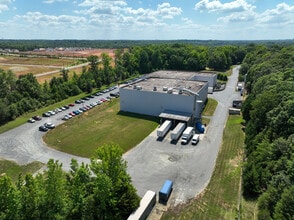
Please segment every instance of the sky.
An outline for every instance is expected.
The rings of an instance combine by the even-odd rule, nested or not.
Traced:
[[[294,0],[166,0],[162,1],[148,0],[32,0],[0,0],[0,39],[48,39],[52,40],[63,39],[106,40],[228,40],[265,40],[294,39]]]

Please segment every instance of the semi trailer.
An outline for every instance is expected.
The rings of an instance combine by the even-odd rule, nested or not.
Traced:
[[[186,127],[185,123],[179,122],[181,123],[178,123],[176,127],[171,131],[170,136],[172,141],[174,141],[178,140],[181,135],[185,129]]]
[[[172,122],[168,120],[165,120],[167,121],[163,121],[165,122],[159,127],[157,131],[157,135],[159,138],[163,138],[169,130],[172,124]]]

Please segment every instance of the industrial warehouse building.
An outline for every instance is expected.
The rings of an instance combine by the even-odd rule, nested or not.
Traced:
[[[156,116],[166,119],[171,119],[175,121],[184,121],[190,124],[194,118],[199,118],[208,94],[209,81],[196,81],[196,74],[193,72],[167,71],[158,71],[150,74],[147,74],[145,78],[124,86],[120,88],[120,110],[123,111],[155,116]],[[214,78],[209,80],[213,83]],[[213,78],[215,76],[209,75]]]

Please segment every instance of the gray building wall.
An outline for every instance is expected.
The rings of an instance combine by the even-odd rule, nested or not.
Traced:
[[[181,111],[182,112],[193,113],[195,96],[191,96],[176,94],[170,94],[161,92],[132,89],[125,87],[127,88],[120,88],[120,110],[123,111],[131,112],[148,115],[157,116],[165,110]],[[199,92],[198,90],[199,97],[197,97],[197,100],[203,100],[203,104],[207,98],[208,83],[205,83]],[[199,117],[200,107],[202,111],[203,106],[199,105],[199,103],[195,104],[198,107],[194,113]]]
[[[215,74],[197,74],[191,78],[193,79],[191,80],[200,81],[206,81],[208,82],[208,86],[214,88],[217,82],[217,75]]]

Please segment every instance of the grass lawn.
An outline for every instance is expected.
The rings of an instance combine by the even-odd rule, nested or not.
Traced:
[[[21,166],[12,161],[4,160],[0,159],[0,175],[3,175],[4,173],[8,176],[14,181],[16,181],[18,178],[19,174],[34,173],[40,169],[45,165],[39,162],[33,162],[29,164]]]
[[[123,150],[125,152],[132,148],[142,141],[147,136],[158,126],[158,117],[145,116],[136,114],[119,112],[119,99],[112,99],[112,101],[96,107],[66,122],[49,132],[44,137],[44,141],[51,147],[61,151],[76,155],[87,157],[92,157],[96,149],[104,144],[113,143],[118,144]]]
[[[28,119],[35,115],[39,115],[42,116],[42,113],[46,112],[50,110],[54,110],[55,108],[67,105],[70,103],[74,103],[75,100],[80,99],[85,96],[90,95],[88,94],[83,93],[76,96],[70,97],[67,99],[63,100],[59,102],[45,107],[37,110],[33,112],[29,112],[24,114],[21,116],[20,116],[14,120],[7,123],[1,126],[0,127],[0,134],[4,132],[17,127],[27,122]],[[94,94],[94,91],[93,92]]]
[[[210,98],[208,98],[208,100],[204,109],[202,113],[202,124],[206,124],[208,125],[210,121],[209,117],[213,115],[218,104],[219,103],[215,100]]]
[[[162,219],[208,219],[212,220],[227,219],[235,219],[238,217],[239,203],[240,199],[243,207],[242,211],[247,212],[241,216],[246,216],[246,219],[253,219],[252,214],[248,213],[248,207],[250,207],[249,203],[248,203],[243,206],[243,202],[241,196],[240,187],[241,175],[241,171],[243,152],[244,135],[241,124],[242,120],[242,116],[229,116],[224,132],[223,143],[217,158],[214,172],[209,184],[205,191],[199,196],[181,207],[176,207],[168,211],[163,215]]]

